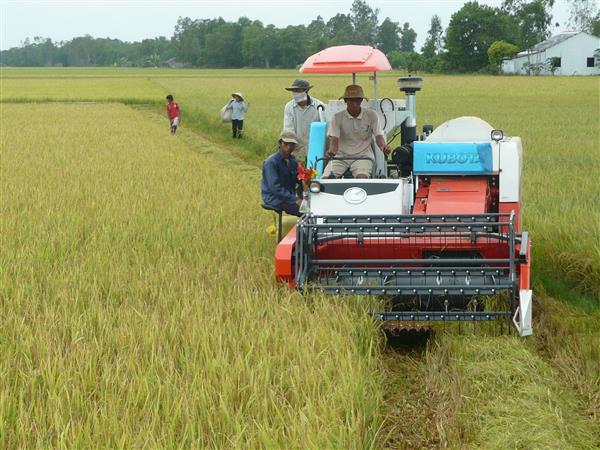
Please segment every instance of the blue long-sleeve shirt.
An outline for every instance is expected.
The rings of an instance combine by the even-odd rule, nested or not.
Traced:
[[[284,203],[294,203],[296,200],[295,189],[298,182],[297,177],[298,162],[292,155],[286,161],[279,150],[263,162],[262,173],[262,182],[261,189],[263,202],[267,205],[277,208],[281,208]]]

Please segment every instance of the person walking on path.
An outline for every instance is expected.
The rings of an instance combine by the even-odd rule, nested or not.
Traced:
[[[299,207],[302,201],[296,194],[296,189],[299,183],[298,178],[298,163],[292,154],[295,150],[298,140],[294,132],[287,130],[283,130],[279,139],[279,146],[276,152],[274,153],[263,162],[261,193],[264,204],[273,208],[284,211],[289,214],[300,216]]]
[[[293,98],[285,105],[284,112],[283,129],[292,131],[296,134],[298,142],[295,152],[296,159],[304,163],[306,159],[310,128],[311,123],[319,121],[318,107],[324,107],[324,105],[320,100],[310,96],[308,92],[312,87],[308,81],[303,79],[295,79],[291,86],[284,88],[288,91],[292,92]]]
[[[172,134],[175,134],[180,121],[180,112],[179,105],[174,101],[173,96],[170,94],[166,96],[167,104],[167,114],[169,121],[170,130]]]
[[[241,138],[245,113],[247,112],[249,107],[248,103],[244,101],[242,93],[237,92],[232,94],[232,101],[231,99],[226,109],[232,109],[232,138]]]

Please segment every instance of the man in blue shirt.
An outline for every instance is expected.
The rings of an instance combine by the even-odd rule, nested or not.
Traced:
[[[289,214],[300,216],[299,207],[302,200],[296,196],[296,187],[299,183],[297,177],[298,163],[292,154],[294,151],[298,142],[296,134],[293,131],[285,130],[281,134],[279,140],[279,146],[278,150],[263,162],[261,191],[264,204],[277,209],[282,210]]]

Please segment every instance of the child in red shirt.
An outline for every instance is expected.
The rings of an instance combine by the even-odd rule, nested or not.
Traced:
[[[167,107],[167,113],[169,121],[171,133],[175,135],[180,119],[180,112],[178,104],[173,100],[173,96],[170,94],[165,97],[168,102]]]

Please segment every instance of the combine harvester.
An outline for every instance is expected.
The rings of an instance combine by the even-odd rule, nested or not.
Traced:
[[[384,53],[367,46],[341,46],[326,49],[308,58],[300,70],[305,73],[337,74],[349,73],[355,83],[356,73],[373,72],[374,97],[361,105],[377,112],[388,142],[400,134],[401,141],[388,162],[373,140],[374,167],[372,179],[313,179],[309,185],[309,210],[277,245],[275,257],[276,278],[303,292],[319,291],[333,295],[372,295],[389,299],[387,310],[373,314],[375,318],[401,329],[428,329],[434,321],[489,321],[511,318],[520,336],[532,335],[532,292],[530,288],[530,243],[526,232],[520,232],[522,157],[520,137],[508,137],[482,120],[474,117],[462,117],[445,122],[434,131],[431,126],[424,126],[422,135],[416,134],[416,94],[421,88],[423,79],[416,77],[398,78],[398,85],[407,100],[378,98],[377,72],[392,69]],[[312,123],[308,165],[323,173],[326,123]],[[329,120],[335,112],[345,109],[343,100],[329,101],[324,118]]]

